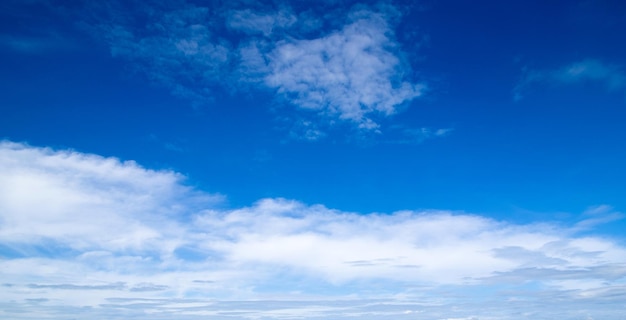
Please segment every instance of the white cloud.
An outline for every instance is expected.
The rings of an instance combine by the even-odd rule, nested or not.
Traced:
[[[403,79],[402,65],[394,50],[397,45],[389,37],[392,32],[383,14],[370,11],[358,11],[351,14],[349,18],[350,22],[340,30],[331,33],[325,37],[309,40],[286,40],[279,42],[269,55],[269,73],[265,78],[266,85],[276,89],[290,101],[302,108],[318,111],[324,114],[355,122],[362,128],[373,129],[379,126],[368,117],[376,114],[387,116],[396,113],[398,106],[421,95],[424,89],[423,85],[410,83]]]
[[[531,85],[538,84],[575,84],[589,81],[598,82],[604,85],[610,91],[626,89],[626,74],[621,66],[608,64],[596,59],[586,59],[555,70],[526,70],[521,80],[514,89],[514,96],[515,100],[519,100],[523,98],[524,93]]]
[[[172,246],[176,239],[177,226],[168,222],[168,229],[162,226],[168,216],[179,214],[188,210],[187,206],[204,201],[213,202],[219,200],[218,196],[197,194],[179,184],[182,177],[177,173],[145,170],[132,162],[121,162],[115,159],[83,154],[69,151],[57,152],[47,149],[32,148],[19,144],[3,142],[0,157],[2,180],[0,184],[0,208],[3,228],[0,232],[0,240],[25,244],[52,241],[76,250],[102,249],[109,250],[144,250],[157,244],[164,247]]]
[[[186,187],[180,174],[145,169],[134,163],[71,151],[59,151],[3,141],[0,145],[0,264],[0,311],[2,318],[31,319],[72,314],[79,318],[88,309],[93,319],[123,318],[148,313],[155,319],[194,319],[210,316],[235,319],[263,318],[320,318],[364,317],[369,319],[426,317],[518,319],[520,312],[543,315],[549,300],[548,318],[578,319],[581,311],[602,319],[619,319],[618,308],[626,302],[626,249],[618,241],[588,234],[599,221],[584,223],[586,235],[577,234],[581,225],[563,226],[543,223],[517,224],[459,212],[439,211],[403,211],[391,213],[350,213],[284,199],[263,199],[246,208],[220,209],[214,205],[222,198]],[[608,214],[610,207],[595,207],[585,214],[594,217]],[[463,304],[464,310],[454,310],[451,306]]]

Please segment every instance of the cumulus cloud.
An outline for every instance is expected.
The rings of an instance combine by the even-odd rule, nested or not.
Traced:
[[[513,91],[515,100],[519,100],[523,98],[524,93],[531,85],[538,84],[576,84],[590,81],[601,83],[610,91],[623,90],[626,86],[626,74],[622,66],[608,64],[599,60],[593,59],[586,59],[555,70],[526,70],[522,78]]]
[[[578,233],[581,225],[563,226],[548,223],[516,224],[473,214],[437,210],[358,214],[284,199],[264,199],[244,208],[219,208],[220,197],[185,187],[183,177],[174,172],[149,170],[134,163],[71,151],[59,151],[3,141],[0,147],[0,284],[0,315],[7,318],[28,319],[89,312],[94,319],[119,318],[149,313],[156,319],[197,319],[208,316],[236,319],[314,317],[333,318],[352,317],[408,319],[415,316],[464,318],[468,317],[514,319],[521,313],[544,314],[546,296],[551,298],[549,316],[575,320],[583,311],[604,319],[618,319],[617,313],[606,311],[626,303],[623,293],[626,276],[626,249],[618,242],[588,233],[596,224],[611,220],[584,222],[585,234]],[[594,207],[583,216],[607,215],[607,207]],[[451,309],[458,303],[467,306],[462,310]]]
[[[396,15],[390,6],[347,8],[338,9],[331,14],[318,16],[312,11],[296,12],[286,4],[276,8],[266,5],[242,9],[185,4],[182,8],[168,9],[163,6],[142,6],[124,11],[132,19],[122,20],[114,13],[121,10],[108,7],[109,13],[97,21],[97,33],[107,41],[113,55],[130,60],[155,82],[167,86],[174,94],[188,98],[198,104],[206,104],[215,92],[215,88],[227,88],[232,92],[250,88],[274,91],[280,100],[307,114],[314,114],[309,117],[323,123],[346,122],[366,130],[379,128],[376,118],[385,118],[398,112],[402,106],[424,93],[425,85],[412,81],[411,65],[403,59],[402,46],[395,40],[393,24],[389,22]],[[225,9],[223,16],[215,13]]]

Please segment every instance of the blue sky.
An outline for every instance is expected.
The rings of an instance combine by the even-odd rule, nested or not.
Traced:
[[[626,5],[619,1],[431,1],[411,2],[375,1],[111,1],[101,5],[85,1],[8,1],[0,3],[0,269],[0,316],[13,319],[72,318],[231,319],[340,319],[346,317],[369,319],[619,319],[626,299],[626,240],[623,235],[626,186],[626,38]]]

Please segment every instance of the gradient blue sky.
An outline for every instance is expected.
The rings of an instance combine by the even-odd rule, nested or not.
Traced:
[[[84,317],[109,319],[133,316],[169,319],[212,315],[211,319],[377,318],[412,319],[620,319],[626,299],[626,246],[623,215],[626,201],[626,9],[623,1],[276,1],[109,1],[102,5],[89,1],[11,0],[0,3],[0,249],[1,317],[15,319]]]

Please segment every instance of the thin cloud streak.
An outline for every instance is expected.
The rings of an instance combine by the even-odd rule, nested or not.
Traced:
[[[620,91],[626,88],[626,73],[621,66],[608,64],[602,61],[595,59],[586,59],[555,70],[525,70],[524,74],[519,82],[514,89],[514,99],[517,101],[521,100],[527,90],[534,85],[539,85],[544,84],[551,85],[555,84],[564,85],[569,85],[587,82],[596,82],[605,86],[608,91]]]
[[[541,311],[537,304],[502,305],[500,300],[538,301],[549,295],[558,296],[551,314],[573,319],[585,310],[608,319],[618,319],[593,305],[624,305],[626,296],[614,294],[626,285],[626,249],[619,243],[604,237],[588,235],[594,226],[607,220],[584,223],[585,235],[579,234],[580,225],[562,226],[548,223],[516,224],[465,213],[433,210],[359,214],[283,199],[263,199],[246,208],[219,209],[221,197],[185,187],[183,177],[173,172],[148,170],[134,163],[71,151],[57,151],[4,141],[0,145],[0,262],[1,301],[15,301],[10,305],[4,303],[2,316],[14,318],[15,305],[31,306],[22,319],[67,312],[81,314],[80,308],[93,307],[102,318],[131,316],[137,312],[151,312],[162,319],[197,318],[210,315],[238,319],[262,316],[273,319],[353,316],[406,318],[415,313],[433,316],[461,303],[468,308],[453,314],[457,318],[486,315],[475,300],[494,301],[488,308],[501,319],[514,319],[520,309]],[[600,206],[585,215],[600,217],[612,211]],[[333,305],[332,299],[346,302]],[[227,306],[226,300],[239,301]]]

